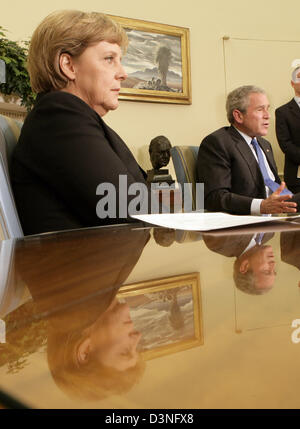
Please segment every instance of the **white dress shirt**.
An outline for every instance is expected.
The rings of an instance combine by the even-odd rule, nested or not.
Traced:
[[[298,105],[300,109],[300,97],[296,96],[295,95],[294,99]]]

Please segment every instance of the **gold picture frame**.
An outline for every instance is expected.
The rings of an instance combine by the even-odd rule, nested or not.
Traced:
[[[123,59],[123,65],[129,77],[123,82],[119,98],[124,100],[182,104],[191,104],[190,52],[190,41],[188,28],[150,22],[136,19],[132,19],[110,15],[109,16],[114,20],[121,24],[128,36],[129,42],[127,52]]]
[[[131,318],[136,329],[141,332],[142,336],[139,345],[139,351],[142,355],[144,360],[148,360],[173,353],[199,346],[203,344],[203,336],[201,302],[199,273],[193,273],[169,277],[126,285],[121,287],[116,298],[126,301],[130,308]]]

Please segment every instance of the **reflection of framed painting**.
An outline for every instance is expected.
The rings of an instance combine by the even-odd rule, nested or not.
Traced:
[[[118,295],[118,299],[124,299],[130,307],[130,315],[136,329],[141,332],[142,336],[138,347],[144,358],[148,360],[160,356],[198,346],[203,343],[199,273],[193,273],[184,275],[165,278],[127,285],[120,288]]]
[[[123,65],[129,77],[123,82],[119,98],[126,100],[158,102],[166,103],[191,104],[189,29],[139,20],[110,16],[113,19],[119,22],[124,28],[128,36],[129,43],[127,52],[123,59]]]

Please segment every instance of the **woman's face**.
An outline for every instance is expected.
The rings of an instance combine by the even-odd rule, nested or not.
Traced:
[[[77,58],[72,58],[75,78],[72,82],[72,92],[83,100],[101,116],[103,116],[110,110],[115,110],[119,103],[118,98],[121,85],[121,81],[125,80],[127,75],[121,63],[122,53],[119,44],[102,41],[94,45],[89,47]]]
[[[94,324],[91,334],[91,347],[97,355],[97,359],[104,365],[123,371],[136,365],[138,358],[137,346],[141,338],[141,333],[135,330],[133,323],[130,316],[129,306],[114,299],[109,307]]]

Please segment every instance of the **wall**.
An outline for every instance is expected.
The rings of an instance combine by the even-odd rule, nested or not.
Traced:
[[[1,7],[0,24],[11,32],[11,39],[23,39],[30,36],[37,24],[51,11],[64,8],[94,10],[121,16],[146,20],[190,28],[192,87],[192,105],[174,105],[121,101],[119,109],[105,116],[106,122],[116,130],[131,148],[138,160],[146,168],[151,166],[148,160],[147,147],[152,137],[164,133],[174,145],[198,145],[206,134],[227,123],[224,109],[225,95],[223,46],[223,36],[260,39],[300,40],[298,19],[300,10],[300,0],[254,0],[250,2],[238,0],[209,0],[175,0],[171,2],[160,0],[153,0],[146,2],[134,0],[108,2],[92,0],[81,1],[77,0],[53,0],[49,2],[37,2],[33,0],[21,1],[11,0]],[[293,94],[288,79],[282,81],[281,89],[286,95],[282,102],[288,101]],[[282,154],[273,140],[277,162],[282,171]],[[270,73],[275,71],[281,59],[274,55],[274,62],[270,64]],[[258,67],[265,53],[260,51],[256,59]],[[289,72],[291,62],[283,65]],[[247,65],[243,64],[241,68],[241,74]]]

